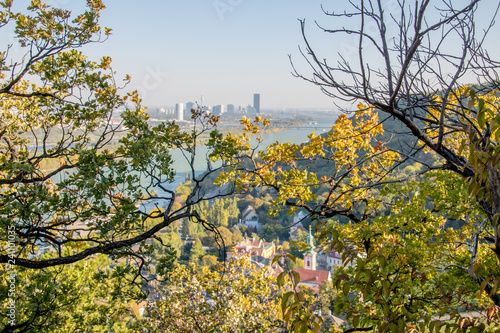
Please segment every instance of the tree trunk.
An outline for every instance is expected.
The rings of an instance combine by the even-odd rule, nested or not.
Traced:
[[[490,158],[487,165],[488,169],[488,182],[491,201],[491,212],[494,217],[500,213],[500,175],[497,167]],[[495,238],[494,236],[495,244],[492,249],[495,253],[500,263],[500,240],[498,226],[498,221],[493,217],[492,225],[494,232]]]

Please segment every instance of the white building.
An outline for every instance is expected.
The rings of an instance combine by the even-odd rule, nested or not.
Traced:
[[[262,224],[259,222],[257,214],[252,206],[248,206],[242,213],[242,217],[240,223],[240,224],[245,225],[250,228],[253,228],[257,233],[262,228]]]
[[[307,215],[304,212],[300,211],[299,213],[294,216],[293,223],[291,224],[290,231],[290,239],[297,240],[297,234],[299,231],[306,232],[308,231],[303,227],[302,221],[306,218]]]
[[[225,105],[217,105],[212,108],[212,113],[217,116],[219,116],[225,113],[224,106]]]
[[[176,118],[178,121],[183,121],[184,119],[184,104],[182,103],[177,103],[175,108],[175,112]]]

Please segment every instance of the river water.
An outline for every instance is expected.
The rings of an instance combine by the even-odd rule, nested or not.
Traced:
[[[269,145],[276,142],[289,142],[299,144],[308,141],[308,137],[313,131],[317,134],[327,132],[334,124],[337,115],[332,115],[331,119],[324,119],[313,121],[308,125],[302,127],[298,127],[275,133],[266,134],[262,136],[262,141],[259,145],[259,150],[263,150]],[[168,184],[163,185],[170,190],[175,190],[186,178],[186,172],[190,171],[188,163],[180,150],[173,150],[171,154],[174,161],[173,166],[176,172],[176,175],[173,182]],[[208,150],[205,146],[199,146],[196,151],[195,170],[199,173],[203,172],[207,169],[206,158]],[[141,205],[141,209],[148,211],[156,207],[162,207],[166,205],[161,200],[151,199]],[[167,194],[159,188],[155,188],[155,190],[160,197]],[[252,147],[255,147],[257,142],[254,137],[252,140]]]

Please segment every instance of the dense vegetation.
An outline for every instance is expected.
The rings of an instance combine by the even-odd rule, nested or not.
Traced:
[[[414,8],[403,1],[397,3],[391,24],[380,1],[352,2],[352,12],[324,12],[333,18],[354,18],[360,29],[342,28],[323,29],[334,35],[341,33],[359,36],[359,67],[343,59],[336,66],[326,64],[305,38],[307,59],[314,76],[295,74],[321,87],[325,94],[358,103],[356,112],[341,115],[326,136],[312,133],[305,144],[275,143],[260,152],[250,145],[250,137],[262,135],[270,126],[267,118],[241,119],[242,133],[223,133],[217,127],[220,118],[193,109],[192,126],[187,132],[171,121],[151,126],[136,91],[123,94],[108,57],[92,62],[80,50],[85,44],[104,41],[111,31],[97,24],[103,4],[100,0],[87,0],[87,11],[78,15],[32,0],[27,10],[15,11],[11,0],[1,1],[0,28],[14,28],[23,58],[13,60],[8,49],[0,54],[0,270],[0,329],[4,332],[68,332],[285,331],[464,332],[499,331],[500,229],[500,129],[498,64],[485,49],[480,31],[487,33],[494,23],[476,31],[475,13],[482,1],[474,0],[459,8],[444,0],[437,16],[430,13],[429,1],[416,2]],[[318,295],[303,285],[293,267],[300,264],[300,257],[307,248],[303,241],[290,249],[288,239],[293,213],[306,212],[305,227],[313,226],[321,250],[342,252],[343,266],[335,268],[333,282],[321,285]],[[268,267],[254,265],[247,257],[226,262],[225,253],[245,237],[262,238],[282,246]],[[166,186],[175,180],[171,150],[180,148],[190,168],[186,181],[174,191]],[[263,226],[258,234],[239,224],[239,214],[252,205]],[[202,139],[208,148],[205,173],[195,171],[194,162]],[[363,60],[366,41],[385,67],[378,69]],[[147,211],[142,204],[149,196],[162,203]],[[449,37],[462,42],[458,49],[443,49]],[[329,311],[346,319],[344,327],[335,326]],[[459,78],[476,76],[478,84],[464,84]],[[366,20],[374,23],[377,33],[365,30]],[[452,64],[451,74],[442,72],[445,64]]]

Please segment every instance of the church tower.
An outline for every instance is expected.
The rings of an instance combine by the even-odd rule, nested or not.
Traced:
[[[316,257],[317,253],[315,250],[314,241],[311,230],[311,226],[309,226],[309,234],[307,237],[307,242],[309,249],[308,251],[304,253],[304,269],[309,270],[316,270]]]

